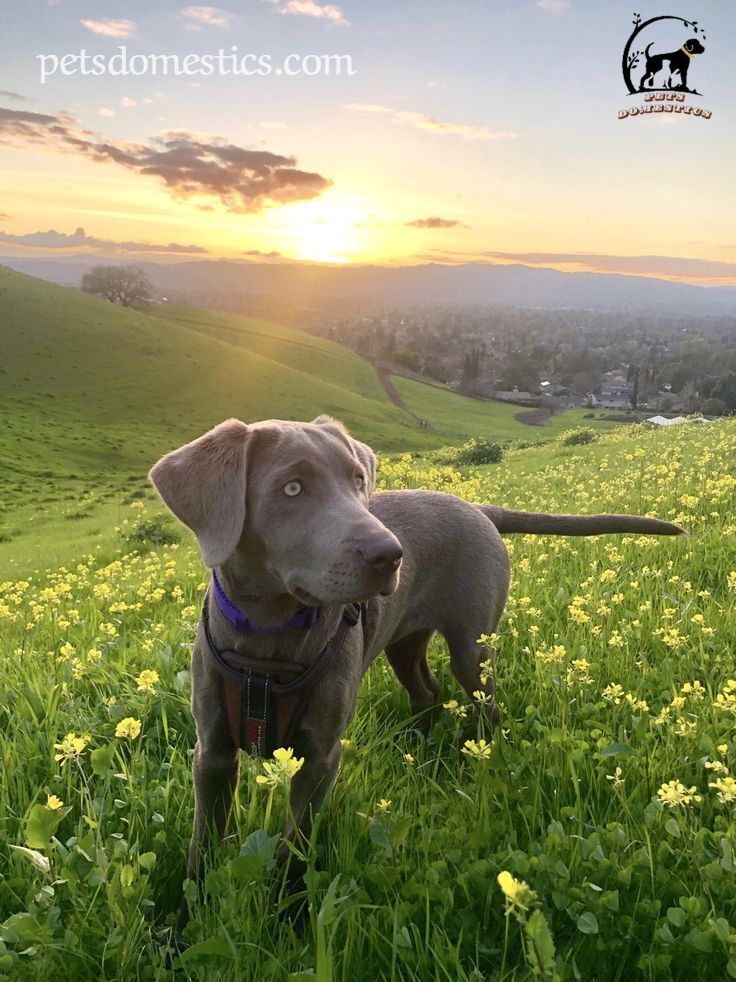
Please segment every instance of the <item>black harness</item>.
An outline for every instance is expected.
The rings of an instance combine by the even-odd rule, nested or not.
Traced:
[[[365,620],[366,605],[352,604],[345,606],[337,631],[310,665],[255,658],[232,651],[220,651],[213,642],[209,621],[209,593],[205,598],[202,617],[205,639],[216,668],[222,677],[229,728],[235,745],[254,757],[270,757],[277,748],[291,746],[293,737],[307,709],[311,689],[320,681],[341,649],[349,630]]]

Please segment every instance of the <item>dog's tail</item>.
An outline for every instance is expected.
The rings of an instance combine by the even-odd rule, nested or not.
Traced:
[[[653,46],[654,42],[651,42],[646,46],[645,51],[645,55],[648,60],[649,58],[649,49]]]
[[[681,536],[689,534],[678,525],[657,519],[637,516],[610,514],[588,515],[569,515],[536,513],[510,510],[491,505],[479,505],[480,510],[488,517],[500,533],[548,534],[570,536],[591,536],[604,534],[629,532],[647,535],[674,535]]]

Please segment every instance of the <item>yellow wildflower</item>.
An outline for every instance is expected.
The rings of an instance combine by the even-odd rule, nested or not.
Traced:
[[[484,738],[478,741],[472,740],[466,740],[462,750],[463,754],[480,759],[488,759],[491,755],[491,747]]]
[[[624,695],[624,689],[619,683],[611,683],[601,693],[602,698],[607,701],[612,702],[616,705],[620,704]]]
[[[515,906],[525,910],[536,900],[536,894],[528,885],[525,881],[518,880],[508,871],[504,870],[498,874],[497,881],[500,887],[511,907]]]
[[[53,794],[47,796],[46,807],[51,811],[58,811],[63,807],[64,803],[60,798]]]
[[[659,800],[662,806],[671,808],[679,806],[686,807],[693,802],[700,802],[701,796],[696,793],[696,786],[687,788],[680,782],[675,780],[662,784],[657,793]]]
[[[621,787],[624,783],[625,779],[622,775],[622,770],[620,766],[616,766],[614,774],[607,774],[606,779],[611,782],[614,788]]]
[[[728,775],[728,769],[722,761],[705,761],[703,767],[717,774]]]
[[[256,782],[261,785],[266,785],[273,789],[280,785],[287,785],[303,766],[304,758],[295,758],[293,748],[278,748],[273,752],[274,761],[264,761],[263,765],[264,773],[256,776]]]
[[[459,704],[457,700],[453,699],[443,704],[443,708],[447,709],[451,714],[457,717],[464,717],[467,715],[467,711],[466,707]]]
[[[62,767],[69,761],[74,760],[78,760],[84,752],[89,740],[84,735],[77,736],[74,732],[70,732],[65,736],[61,742],[54,744],[54,749],[59,751],[55,756],[55,761],[61,762]]]
[[[137,738],[141,731],[141,721],[132,717],[127,717],[120,721],[116,727],[115,736],[118,738],[127,738],[133,740]]]
[[[726,777],[719,778],[709,787],[716,788],[718,800],[722,803],[729,803],[736,802],[736,779],[727,775]]]
[[[137,687],[139,692],[153,692],[155,683],[159,682],[159,675],[155,670],[145,669],[139,675],[136,679]]]
[[[493,674],[493,663],[492,659],[488,659],[480,663],[480,681],[482,685],[487,685]],[[495,635],[491,636],[495,638]]]

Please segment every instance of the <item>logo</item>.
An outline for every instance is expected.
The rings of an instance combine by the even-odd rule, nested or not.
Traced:
[[[712,111],[687,103],[687,96],[701,97],[702,93],[697,90],[698,60],[707,52],[704,43],[706,36],[698,22],[675,16],[663,15],[642,21],[640,14],[634,13],[634,29],[624,47],[622,59],[622,73],[629,95],[643,96],[644,104],[619,111],[618,118],[623,119],[655,113],[673,113],[708,119],[712,118]]]

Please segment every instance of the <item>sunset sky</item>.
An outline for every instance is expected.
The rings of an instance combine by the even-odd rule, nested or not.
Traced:
[[[340,0],[223,0],[219,6],[157,0],[27,0],[0,6],[0,257],[85,254],[133,259],[218,259],[402,264],[424,262],[517,261],[560,268],[649,274],[705,283],[736,283],[736,84],[733,75],[736,40],[736,5],[712,0],[651,6],[639,0]],[[635,8],[646,18],[669,13],[696,18],[705,31],[705,54],[692,60],[690,83],[704,94],[687,100],[712,111],[711,120],[666,116],[619,120],[617,111],[643,102],[627,94],[619,66]],[[131,55],[214,55],[220,49],[268,57],[274,70],[290,55],[350,55],[353,74],[220,76],[50,75],[42,85],[40,55],[115,55],[123,44]],[[675,49],[689,34],[665,28],[653,50]]]

